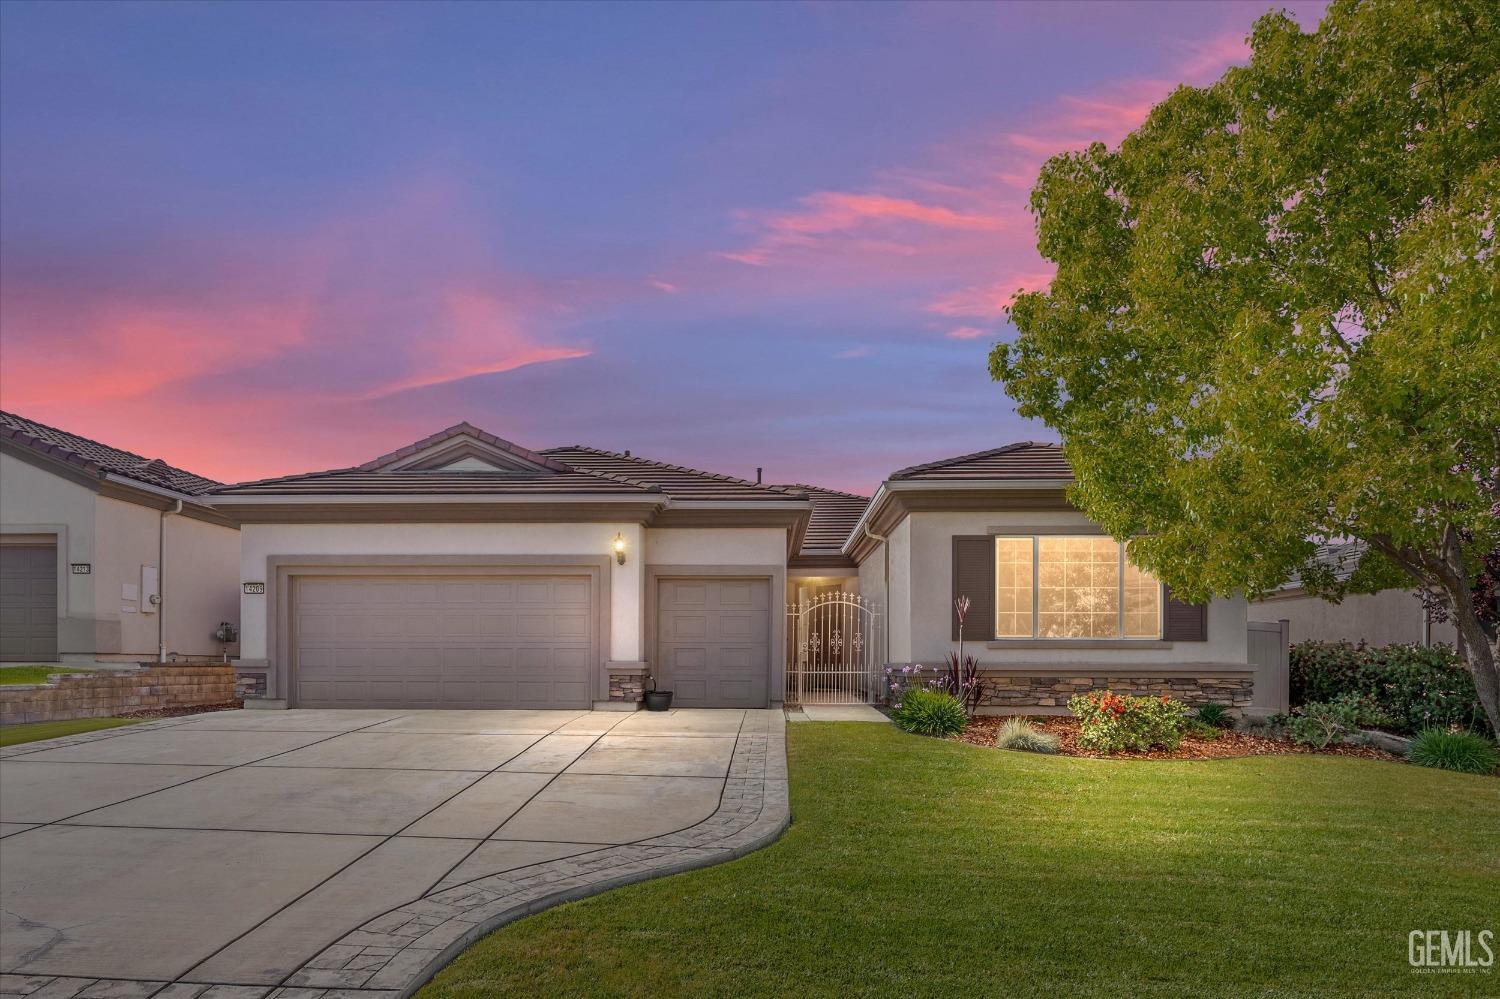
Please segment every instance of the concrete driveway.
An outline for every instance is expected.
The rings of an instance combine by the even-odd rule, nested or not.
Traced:
[[[668,837],[699,825],[719,810],[742,728],[750,715],[763,733],[771,712],[680,710],[662,714],[573,711],[444,711],[295,710],[218,712],[12,749],[0,763],[0,972],[6,973],[0,991],[23,991],[18,983],[100,979],[258,986],[235,995],[264,995],[353,930],[393,908],[491,875]]]

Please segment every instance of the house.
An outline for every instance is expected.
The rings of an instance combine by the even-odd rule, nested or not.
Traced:
[[[1247,661],[1247,602],[1239,595],[1200,605],[1185,603],[1128,559],[1128,547],[1111,539],[1068,502],[1064,492],[1074,476],[1058,445],[1025,442],[909,467],[890,474],[865,509],[842,549],[858,564],[859,590],[888,609],[886,662],[936,664],[962,639],[968,653],[976,656],[989,689],[981,710],[994,713],[1062,713],[1071,694],[1101,686],[1128,693],[1170,694],[1191,703],[1214,702],[1255,710],[1255,671]],[[954,601],[967,597],[970,608],[960,624]]]
[[[1436,621],[1411,588],[1392,588],[1371,594],[1351,594],[1337,603],[1307,592],[1299,577],[1294,577],[1280,588],[1250,605],[1253,618],[1288,621],[1290,642],[1295,643],[1309,640],[1362,642],[1374,646],[1401,644],[1458,646],[1459,637],[1454,623]],[[1339,579],[1348,579],[1366,548],[1362,542],[1350,541],[1321,545],[1314,558],[1330,567]]]
[[[221,619],[241,623],[236,671],[251,693],[298,707],[633,708],[649,683],[673,691],[678,707],[767,707],[782,701],[877,700],[886,663],[938,664],[961,637],[988,679],[987,711],[1064,711],[1069,694],[1099,686],[1256,708],[1256,672],[1247,659],[1247,603],[1237,596],[1197,606],[1177,600],[1065,498],[1073,474],[1056,444],[1020,443],[893,472],[871,498],[805,484],[772,485],[580,445],[532,450],[464,422],[357,466],[226,485],[16,417],[7,417],[4,458],[7,591],[34,593],[38,619],[57,618],[60,652],[80,656],[214,653],[211,631]],[[7,598],[6,643],[47,659],[46,635],[16,624]],[[54,612],[46,601],[54,578],[68,589]],[[971,606],[960,627],[953,602],[961,596]]]
[[[463,423],[355,467],[238,484],[213,490],[212,504],[241,524],[241,669],[272,698],[305,707],[403,706],[449,708],[526,708],[633,707],[649,675],[682,706],[764,707],[781,699],[788,560],[799,553],[814,509],[806,493],[583,446],[534,451]]]
[[[0,412],[0,661],[44,663],[216,658],[236,650],[214,636],[223,623],[237,623],[239,534],[234,522],[212,508],[205,497],[219,482],[7,412]]]

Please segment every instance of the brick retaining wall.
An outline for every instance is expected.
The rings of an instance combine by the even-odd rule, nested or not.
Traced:
[[[0,723],[13,724],[106,716],[157,709],[219,704],[238,700],[232,665],[187,665],[165,664],[140,669],[89,674],[65,674],[44,685],[0,686]]]

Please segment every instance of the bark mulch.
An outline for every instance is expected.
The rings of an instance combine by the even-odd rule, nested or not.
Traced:
[[[131,712],[122,712],[113,717],[147,719],[183,716],[202,713],[241,709],[244,701],[235,700],[216,704],[183,706],[149,709]]]
[[[1156,749],[1145,751],[1125,750],[1114,753],[1104,753],[1078,746],[1079,722],[1072,717],[1042,716],[1028,719],[1039,729],[1057,736],[1061,744],[1058,752],[1063,755],[1092,758],[1167,760],[1204,760],[1293,753],[1347,756],[1392,762],[1406,762],[1403,758],[1373,746],[1363,745],[1335,745],[1320,749],[1236,730],[1221,730],[1216,740],[1189,733],[1175,751]],[[973,745],[993,748],[997,729],[1007,719],[999,716],[975,716],[959,738]]]

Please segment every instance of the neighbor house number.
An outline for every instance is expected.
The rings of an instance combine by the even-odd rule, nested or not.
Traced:
[[[243,592],[246,594],[264,594],[266,591],[266,584],[263,582],[243,582]]]
[[[91,574],[92,568],[90,563],[71,563],[70,567],[72,574],[85,575]]]

